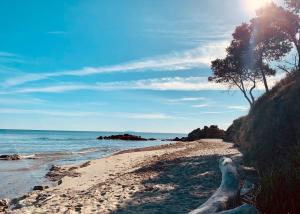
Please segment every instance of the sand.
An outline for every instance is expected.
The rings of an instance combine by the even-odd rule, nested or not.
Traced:
[[[17,203],[20,208],[7,212],[11,213],[97,213],[102,214],[111,213],[115,214],[120,213],[186,213],[195,208],[207,200],[218,187],[221,180],[221,176],[218,166],[218,159],[223,156],[231,157],[240,155],[237,149],[231,144],[218,140],[201,140],[189,143],[179,142],[167,145],[124,151],[105,158],[94,160],[83,166],[65,166],[64,169],[71,171],[70,176],[62,177],[61,184],[42,191],[33,191]]]

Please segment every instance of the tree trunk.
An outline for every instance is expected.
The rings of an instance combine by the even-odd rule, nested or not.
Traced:
[[[253,105],[253,103],[252,102],[247,95],[245,91],[242,91],[243,94],[247,101],[249,102],[251,108]]]
[[[250,99],[248,96],[245,88],[244,85],[243,81],[241,81],[241,87],[239,87],[242,92],[243,93],[245,98],[246,98],[252,108],[253,105],[253,101],[252,103]]]
[[[237,200],[239,195],[240,186],[240,182],[238,174],[237,169],[233,162],[230,158],[221,158],[219,162],[219,167],[222,173],[222,181],[220,186],[216,192],[203,204],[198,208],[190,212],[189,214],[211,214],[228,209],[229,208],[236,203]]]
[[[298,59],[298,63],[297,68],[300,73],[300,43],[297,47]]]
[[[252,93],[255,88],[256,88],[256,83],[254,79],[253,81],[253,85],[250,90],[249,93],[251,97],[252,101],[252,106],[254,104],[255,100],[255,99]]]
[[[298,56],[298,63],[297,68],[300,73],[300,39],[295,38],[294,36],[289,34],[292,42],[293,42],[296,48]]]
[[[263,77],[263,81],[265,88],[265,89],[268,94],[269,90],[269,89],[266,77],[265,72],[264,73],[263,69],[261,69],[262,77]]]

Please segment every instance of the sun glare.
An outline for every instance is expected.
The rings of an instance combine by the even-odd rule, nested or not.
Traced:
[[[271,2],[273,1],[270,0],[246,0],[246,7],[247,11],[251,12],[255,12],[258,9]]]

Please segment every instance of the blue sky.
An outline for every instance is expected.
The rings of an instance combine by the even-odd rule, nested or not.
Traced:
[[[138,0],[117,1],[91,0],[86,1],[72,0],[65,1],[59,0],[44,1],[36,0],[2,0],[0,3],[1,25],[0,44],[0,128],[33,129],[124,131],[129,130],[155,132],[174,132],[185,133],[200,126],[216,124],[225,129],[237,117],[246,114],[249,105],[238,91],[228,92],[225,87],[206,82],[211,72],[209,66],[211,60],[224,55],[224,51],[229,42],[235,26],[250,19],[255,13],[249,9],[249,0],[163,0],[142,1]]]

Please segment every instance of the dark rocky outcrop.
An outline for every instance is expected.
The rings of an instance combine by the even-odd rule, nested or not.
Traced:
[[[184,141],[185,140],[184,136],[183,138],[176,137],[173,139],[168,139],[164,141]]]
[[[0,212],[5,212],[6,208],[7,210],[9,206],[9,203],[7,199],[0,199]]]
[[[50,169],[48,170],[51,171],[58,171],[62,169],[60,166],[56,165],[52,165]]]
[[[0,160],[20,160],[21,158],[21,156],[17,154],[13,154],[11,155],[0,155]]]
[[[152,138],[149,139],[143,138],[140,136],[133,135],[129,134],[123,134],[119,135],[103,136],[101,136],[96,139],[101,140],[116,140],[133,141],[153,141],[157,139]]]
[[[185,141],[193,141],[201,139],[223,139],[224,137],[225,131],[221,129],[217,128],[219,127],[215,125],[211,125],[210,127],[206,126],[202,129],[198,128],[199,129],[194,130],[190,133],[188,135],[184,140]]]
[[[245,120],[246,117],[243,117],[239,118],[233,121],[232,125],[227,129],[224,135],[224,141],[231,142],[237,142],[238,140],[238,135],[241,130],[242,125],[244,120]]]
[[[33,189],[35,191],[41,191],[49,188],[49,186],[48,186],[36,185],[38,186],[34,186]]]
[[[81,174],[75,171],[78,167],[75,167],[65,168],[55,165],[53,165],[49,170],[49,172],[44,176],[51,181],[59,181],[64,177],[68,176],[69,177],[79,177],[80,175]]]
[[[189,133],[187,137],[183,137],[181,138],[177,137],[173,139],[167,139],[163,141],[180,141],[187,142],[194,141],[202,139],[224,139],[225,131],[221,129],[217,128],[219,127],[215,125],[211,125],[210,127],[206,126],[202,129],[200,128],[196,129]]]

